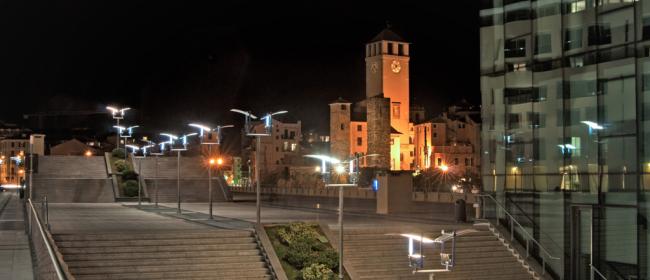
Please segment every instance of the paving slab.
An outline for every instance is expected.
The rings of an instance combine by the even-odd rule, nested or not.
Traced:
[[[28,237],[25,232],[23,203],[16,192],[0,192],[0,279],[30,280],[34,278],[32,264],[32,259]]]

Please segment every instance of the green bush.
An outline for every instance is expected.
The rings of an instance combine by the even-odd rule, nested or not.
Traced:
[[[311,255],[311,259],[310,262],[315,263],[323,264],[327,267],[332,269],[335,270],[338,268],[338,253],[333,249],[329,247],[327,247],[327,248],[321,251],[312,251]]]
[[[121,148],[116,148],[112,150],[112,155],[113,157],[122,159],[126,158],[126,153],[125,149]]]
[[[138,182],[134,180],[128,180],[123,183],[123,187],[124,195],[128,197],[134,197],[138,195]]]
[[[131,170],[126,170],[122,172],[121,176],[123,181],[133,180],[137,180],[138,179],[138,175],[135,171]]]
[[[114,162],[115,168],[116,166],[116,171],[121,173],[126,171],[131,169],[130,168],[130,167],[125,160],[117,160]]]
[[[314,241],[318,239],[319,233],[315,230],[314,226],[306,223],[298,222],[296,223],[291,223],[288,227],[280,229],[278,233],[281,239],[281,241],[287,245],[290,245],[294,243],[298,240],[302,242],[310,242],[310,240],[314,240]]]
[[[309,266],[304,268],[301,270],[302,274],[302,279],[307,280],[334,280],[335,276],[334,272],[330,268],[323,264],[314,263]]]

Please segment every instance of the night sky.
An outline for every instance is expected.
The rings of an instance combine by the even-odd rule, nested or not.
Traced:
[[[0,5],[0,90],[3,99],[0,120],[19,121],[23,114],[42,111],[101,110],[108,104],[121,104],[136,108],[133,115],[141,125],[154,129],[183,125],[193,120],[213,123],[230,123],[240,118],[227,111],[231,108],[251,109],[255,111],[289,110],[292,118],[303,120],[303,129],[314,128],[327,133],[329,102],[340,96],[355,101],[364,98],[364,44],[384,28],[388,20],[395,31],[411,42],[411,102],[422,104],[431,112],[437,112],[444,106],[463,98],[479,104],[478,1],[429,1],[348,1],[356,4],[328,1],[178,1],[174,3],[122,1],[69,1],[3,1]]]

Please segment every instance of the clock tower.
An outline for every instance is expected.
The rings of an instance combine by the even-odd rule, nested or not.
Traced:
[[[388,27],[375,36],[366,46],[365,58],[366,64],[366,99],[382,95],[390,100],[390,122],[392,129],[391,142],[396,144],[391,145],[391,169],[398,170],[406,170],[411,169],[412,155],[411,125],[409,121],[410,98],[409,87],[409,43]],[[400,141],[395,141],[397,137]]]

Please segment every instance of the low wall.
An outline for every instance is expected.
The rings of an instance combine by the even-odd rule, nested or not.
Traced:
[[[181,201],[190,203],[195,202],[209,202],[208,187],[208,182],[207,178],[203,178],[199,179],[180,179]],[[177,179],[164,179],[159,179],[155,182],[151,179],[146,179],[146,183],[148,188],[148,194],[152,202],[155,198],[155,189],[156,183],[158,190],[158,202],[165,203],[177,202]],[[224,191],[221,187],[217,178],[213,178],[212,186],[213,194],[213,202],[219,202],[228,201],[228,186],[225,186],[226,196],[224,196]]]
[[[66,178],[33,178],[33,200],[40,201],[46,194],[49,202],[56,203],[109,203],[115,201],[113,191],[111,179],[80,179],[76,178],[72,179]]]
[[[452,203],[459,199],[464,199],[468,203],[475,203],[477,200],[475,194],[467,193],[433,192],[429,193],[419,192],[412,192],[412,201],[423,202]],[[289,195],[300,196],[338,197],[338,188],[284,188],[274,187],[276,188],[262,187],[262,193],[267,194]],[[344,191],[344,196],[347,198],[370,199],[376,199],[376,193],[369,189],[348,189]],[[232,192],[249,193],[255,193],[255,187],[231,187]]]

